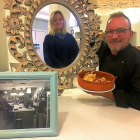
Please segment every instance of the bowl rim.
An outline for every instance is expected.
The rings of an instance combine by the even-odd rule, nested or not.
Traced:
[[[109,73],[101,71],[88,70],[86,71],[82,71],[78,73],[78,79],[79,79],[86,82],[86,83],[97,84],[97,85],[101,84],[105,85],[103,84],[109,84],[115,82],[115,76]],[[79,74],[83,72],[92,72],[90,71],[99,72],[105,73],[113,77],[113,80],[108,83],[96,83],[89,81],[87,81],[80,77]]]

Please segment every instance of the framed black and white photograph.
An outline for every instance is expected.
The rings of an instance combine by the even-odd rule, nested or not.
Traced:
[[[58,134],[58,86],[58,76],[57,72],[5,72],[1,72],[0,75],[0,138],[17,138],[30,137],[53,136],[57,136]]]

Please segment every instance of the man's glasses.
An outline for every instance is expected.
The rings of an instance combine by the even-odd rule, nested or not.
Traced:
[[[129,29],[119,28],[115,30],[112,29],[108,30],[105,31],[106,36],[108,37],[112,37],[114,33],[114,30],[118,36],[124,35],[124,34],[126,30],[130,30],[130,27]]]

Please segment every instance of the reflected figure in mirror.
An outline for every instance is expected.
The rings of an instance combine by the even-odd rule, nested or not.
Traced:
[[[46,36],[43,43],[43,50],[45,63],[49,66],[53,68],[61,68],[66,67],[72,63],[75,59],[77,56],[79,52],[79,48],[77,42],[73,36],[73,35],[67,32],[66,29],[66,21],[62,12],[57,10],[53,12],[52,13],[50,17],[49,24],[49,34],[47,35]]]

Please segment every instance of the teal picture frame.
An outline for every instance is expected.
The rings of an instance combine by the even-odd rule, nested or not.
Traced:
[[[35,80],[42,79],[40,80],[50,79],[50,127],[48,128],[38,128],[20,129],[10,129],[0,130],[0,139],[4,139],[19,138],[23,138],[40,137],[47,137],[58,136],[58,72],[0,72],[0,80],[4,80],[9,79],[13,80],[24,79],[28,80],[35,79]]]

